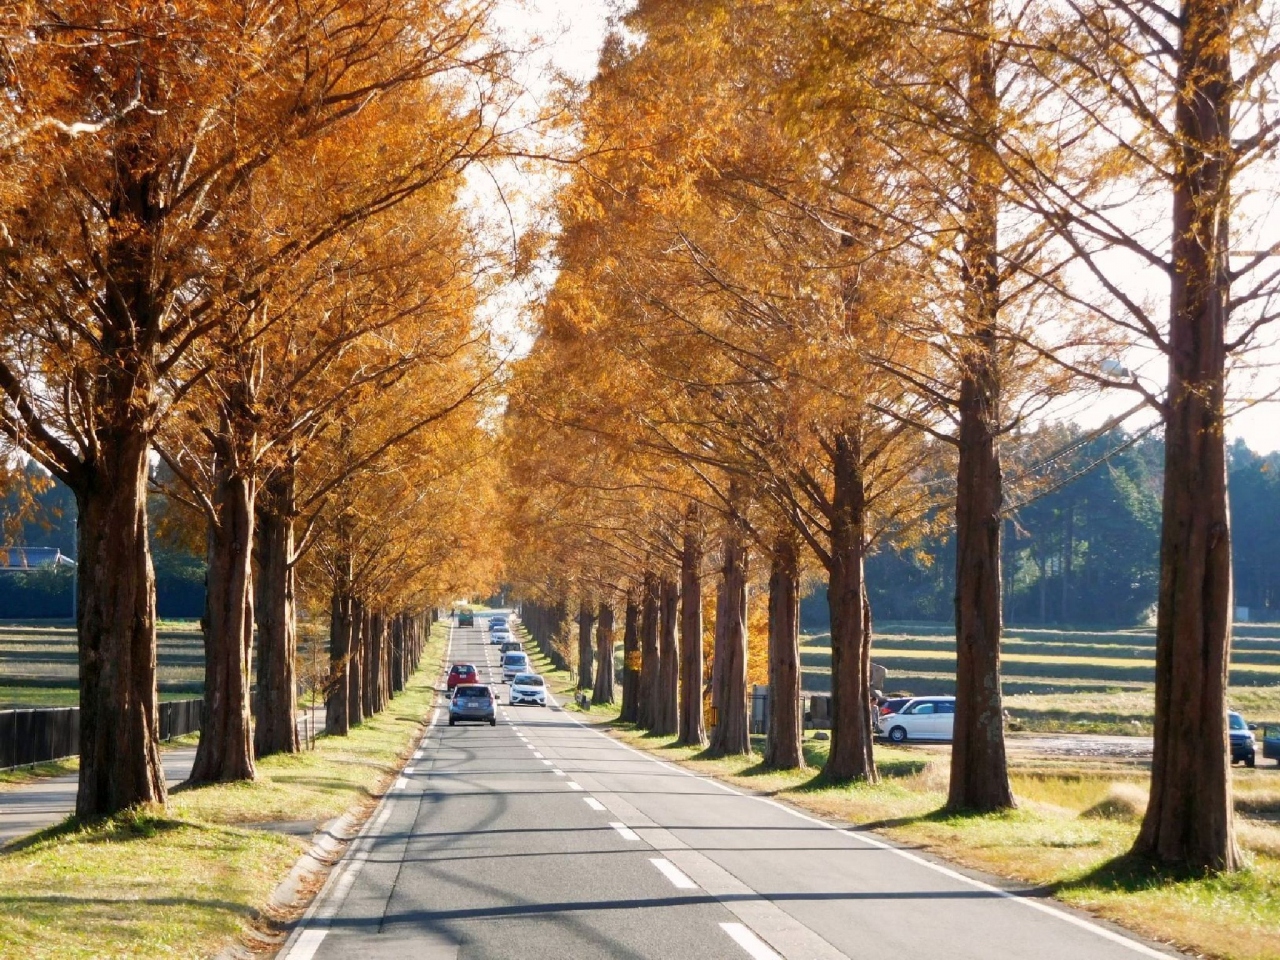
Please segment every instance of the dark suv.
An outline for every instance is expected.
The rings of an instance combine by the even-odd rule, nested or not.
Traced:
[[[1242,715],[1235,712],[1229,712],[1228,716],[1229,724],[1229,732],[1232,763],[1243,762],[1247,767],[1254,768],[1256,761],[1256,743],[1252,731],[1255,727],[1246,723]]]
[[[458,627],[474,627],[474,613],[469,610],[459,612],[458,617]]]

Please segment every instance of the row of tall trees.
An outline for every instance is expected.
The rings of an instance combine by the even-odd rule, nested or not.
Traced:
[[[77,813],[88,817],[166,798],[156,734],[155,596],[146,501],[154,478],[201,519],[207,548],[205,713],[193,780],[233,780],[253,776],[250,656],[258,598],[259,753],[295,749],[293,639],[298,563],[305,553],[327,570],[334,597],[361,599],[360,624],[335,639],[337,672],[359,687],[383,654],[370,653],[357,674],[345,649],[373,650],[371,637],[407,635],[398,611],[422,610],[440,581],[421,575],[435,561],[429,545],[359,531],[414,504],[427,513],[437,491],[456,495],[452,464],[428,465],[417,446],[447,450],[451,440],[422,441],[423,433],[450,427],[464,446],[476,446],[477,400],[493,366],[472,334],[481,253],[456,203],[467,166],[502,149],[507,57],[489,34],[489,0],[448,4],[419,0],[346,0],[281,4],[205,2],[146,4],[62,1],[6,5],[0,24],[0,382],[3,437],[71,490],[76,499],[82,751]]]
[[[869,550],[904,548],[943,525],[953,530],[958,703],[948,806],[972,811],[1011,807],[999,685],[1005,521],[1052,472],[1057,453],[1007,473],[1003,448],[1073,389],[1125,389],[1159,413],[1164,431],[1155,761],[1151,801],[1135,851],[1163,863],[1229,870],[1237,866],[1225,745],[1225,691],[1231,601],[1224,431],[1227,356],[1246,350],[1273,319],[1274,249],[1260,197],[1269,187],[1275,54],[1272,6],[1101,0],[1069,5],[967,0],[765,3],[643,0],[609,42],[582,109],[583,169],[560,195],[554,257],[559,270],[508,416],[513,484],[524,493],[515,524],[537,528],[519,575],[555,603],[601,590],[625,609],[624,716],[667,733],[670,713],[692,708],[663,669],[675,660],[675,595],[694,615],[702,596],[675,586],[718,567],[712,670],[713,752],[749,751],[743,706],[748,586],[769,565],[771,700],[792,712],[796,587],[805,566],[826,574],[832,633],[833,734],[826,771],[833,779],[876,778],[867,710],[872,614],[864,571]],[[1117,359],[1158,355],[1168,362],[1167,386],[1132,373]],[[772,716],[781,763],[798,759],[787,716]]]

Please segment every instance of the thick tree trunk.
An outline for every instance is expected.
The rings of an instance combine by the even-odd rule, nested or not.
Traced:
[[[948,809],[988,811],[1014,807],[1005,751],[1000,663],[1002,620],[1001,538],[1003,486],[997,438],[1000,420],[1000,340],[998,334],[999,284],[998,250],[999,164],[988,145],[999,115],[995,49],[990,40],[991,0],[979,0],[971,10],[974,31],[969,54],[969,106],[976,132],[969,154],[966,189],[969,208],[962,251],[966,297],[966,340],[960,358],[960,382],[956,511],[956,698]]]
[[[652,732],[664,736],[672,736],[678,732],[679,701],[679,653],[678,628],[680,589],[676,581],[668,577],[662,577],[660,584],[659,647],[659,666]]]
[[[864,602],[865,513],[866,504],[859,438],[853,429],[845,429],[833,438],[832,465],[834,477],[832,507],[828,600],[831,623],[831,747],[823,769],[826,777],[834,781],[855,780],[875,782],[878,777],[874,761],[870,708],[870,639]]]
[[[331,597],[330,637],[329,641],[330,673],[326,688],[326,720],[325,733],[332,735],[345,735],[349,733],[350,723],[348,712],[350,677],[348,669],[351,651],[352,601],[348,592],[335,588]]]
[[[78,517],[77,619],[80,691],[80,755],[76,815],[83,818],[109,815],[137,804],[166,802],[166,788],[158,744],[158,728],[154,580],[147,534],[146,499],[149,445],[145,431],[100,432],[100,462],[86,469],[76,490]]]
[[[578,618],[578,669],[577,690],[588,690],[593,688],[593,640],[592,635],[595,617],[593,608],[589,600],[584,598],[580,602]]]
[[[348,721],[351,726],[356,726],[362,723],[364,717],[363,706],[363,692],[364,674],[363,670],[364,616],[363,602],[356,598],[352,598],[351,605],[349,658],[348,663],[348,703],[347,707]]]
[[[715,650],[715,659],[718,666],[717,722],[710,734],[708,752],[713,757],[751,754],[747,697],[748,553],[739,523],[735,518],[731,531],[726,535],[723,548],[724,631],[717,630],[717,638],[721,645]]]
[[[723,573],[716,580],[715,594],[716,598],[713,634],[711,674],[709,697],[711,709],[718,715],[721,704],[720,699],[722,686],[721,671],[723,661],[719,652],[725,648],[725,633],[728,616],[726,609],[726,597]]]
[[[259,498],[257,508],[258,594],[256,609],[258,633],[256,713],[254,737],[255,754],[259,758],[277,753],[296,753],[300,747],[297,729],[297,644],[295,594],[293,503],[293,476],[290,468],[269,478]]]
[[[646,573],[644,577],[641,613],[640,638],[641,666],[638,693],[637,722],[639,726],[651,730],[655,724],[657,699],[659,694],[660,660],[659,632],[660,628],[661,603],[659,578],[654,573]]]
[[[1165,425],[1165,464],[1160,587],[1158,596],[1154,746],[1150,799],[1133,852],[1172,866],[1197,870],[1235,870],[1242,864],[1234,830],[1225,699],[1231,639],[1232,571],[1223,427],[1225,347],[1230,295],[1228,266],[1232,80],[1231,5],[1205,0],[1184,0],[1175,128],[1183,155],[1174,165],[1173,274],[1169,339],[1169,378]]]
[[[598,609],[596,623],[596,654],[595,679],[591,702],[596,705],[613,703],[614,697],[614,616],[612,607],[607,602],[600,602]]]
[[[769,695],[768,732],[763,761],[766,766],[777,769],[805,767],[802,743],[803,732],[799,659],[799,560],[797,546],[790,536],[779,536],[775,542],[771,564],[769,603]]]
[[[625,609],[623,646],[622,700],[619,719],[623,722],[638,723],[638,707],[640,679],[641,655],[639,648],[639,623],[640,615],[639,606],[633,594],[628,592]]]
[[[704,747],[707,742],[703,712],[704,655],[703,650],[703,620],[701,586],[701,569],[703,558],[702,532],[697,507],[694,503],[687,512],[681,560],[680,667],[679,742],[684,745]]]
[[[251,560],[256,481],[231,469],[233,460],[229,449],[215,452],[213,504],[215,518],[208,531],[208,567],[204,626],[205,674],[200,737],[190,777],[191,783],[226,782],[254,779],[254,764],[250,677],[253,631],[253,584]]]

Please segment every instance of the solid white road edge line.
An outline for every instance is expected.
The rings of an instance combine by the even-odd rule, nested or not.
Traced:
[[[912,861],[938,873],[980,890],[1054,917],[1095,934],[1141,955],[1162,960],[1170,960],[1171,955],[1062,909],[991,885],[914,854],[860,831],[840,827],[803,813],[775,800],[744,793],[718,781],[666,763],[598,731],[564,710],[566,717],[586,730],[622,749],[635,754],[661,767],[710,785],[730,794],[766,804],[812,824],[841,833],[866,844]]]
[[[720,927],[755,960],[782,960],[781,956],[773,950],[747,927],[740,923],[720,923]]]
[[[613,828],[624,840],[639,842],[640,836],[624,824],[620,822],[610,822],[609,826]],[[600,808],[603,809],[603,804]]]
[[[391,814],[389,791],[379,802],[376,816],[367,821],[350,843],[340,862],[331,873],[286,942],[279,955],[284,960],[311,960],[328,934],[329,926],[366,861],[354,859],[355,855],[362,850],[368,840],[381,831]],[[419,743],[425,741],[440,717],[440,707],[433,710]],[[454,627],[449,626],[445,663],[450,661]]]
[[[650,858],[650,862],[678,889],[697,889],[697,885],[670,861],[664,858]]]

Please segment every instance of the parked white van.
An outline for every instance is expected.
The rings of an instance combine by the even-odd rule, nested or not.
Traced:
[[[950,741],[953,737],[955,698],[949,696],[914,697],[901,705],[898,712],[881,716],[876,720],[880,733],[896,743],[914,740]]]

